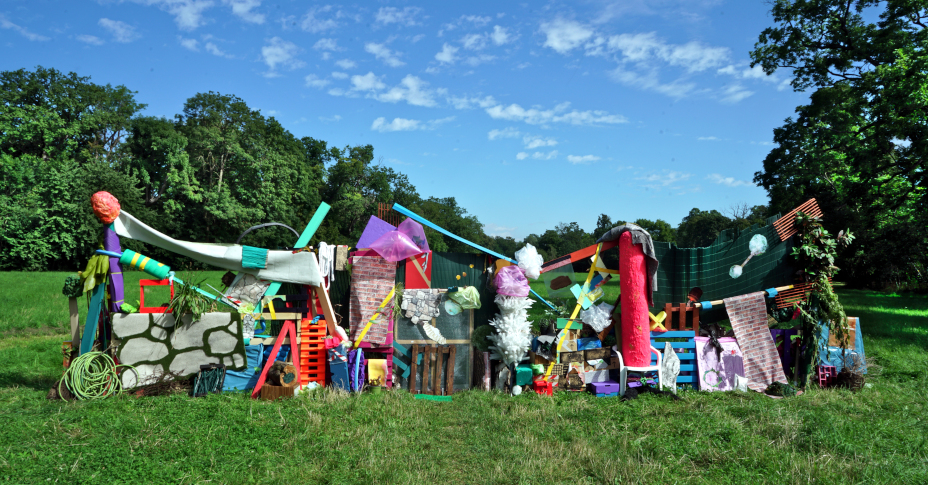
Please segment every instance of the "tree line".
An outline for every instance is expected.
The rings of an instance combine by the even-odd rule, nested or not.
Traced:
[[[97,85],[87,77],[43,67],[0,72],[0,270],[72,270],[79,267],[99,244],[100,224],[93,216],[89,202],[91,194],[104,189],[120,199],[122,208],[156,229],[179,239],[216,243],[234,243],[247,228],[266,222],[281,222],[300,232],[322,201],[333,207],[313,240],[339,244],[355,244],[378,203],[398,202],[463,236],[478,239],[484,233],[478,220],[450,197],[421,197],[405,175],[376,162],[372,145],[336,147],[311,137],[297,138],[272,117],[266,117],[238,97],[214,92],[194,94],[173,119],[141,115],[145,107],[126,86]],[[271,248],[292,246],[294,235],[284,228],[274,227],[250,232],[240,243]],[[125,241],[127,247],[184,267],[195,263],[135,241]],[[429,230],[430,246],[439,251],[466,251],[468,246]]]

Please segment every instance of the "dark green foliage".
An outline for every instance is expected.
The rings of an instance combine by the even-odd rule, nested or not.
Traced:
[[[773,26],[763,31],[752,53],[753,65],[760,65],[769,75],[781,67],[791,70],[795,90],[813,89],[809,104],[796,107],[796,116],[774,131],[775,148],[771,151],[753,180],[769,192],[772,211],[786,212],[811,197],[817,198],[824,212],[827,229],[852,228],[860,237],[854,249],[842,253],[846,269],[843,276],[856,284],[876,287],[928,285],[928,183],[925,161],[928,155],[925,122],[928,111],[928,55],[926,51],[928,7],[923,1],[901,0],[777,0],[772,7]]]

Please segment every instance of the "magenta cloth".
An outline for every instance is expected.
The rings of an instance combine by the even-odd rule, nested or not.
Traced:
[[[426,237],[423,226],[409,217],[398,226],[397,230],[406,235],[411,239],[422,252],[428,252],[430,249]]]
[[[788,383],[785,375],[767,323],[765,296],[763,291],[724,299],[725,307],[743,355],[745,376],[748,380],[748,388],[762,393],[772,382]]]
[[[697,368],[699,376],[699,389],[706,391],[727,391],[735,389],[735,375],[744,376],[743,358],[737,339],[729,337],[717,338],[722,347],[721,361],[716,348],[708,345],[710,337],[695,337],[697,360]]]
[[[387,232],[370,245],[371,249],[388,261],[395,263],[417,255],[423,252],[416,243],[406,234],[398,230]]]
[[[353,256],[352,261],[352,269],[350,290],[349,326],[351,339],[356,340],[383,300],[387,297],[394,285],[396,270],[396,264],[388,261],[376,255],[369,256]],[[375,320],[370,329],[365,335],[363,341],[379,346],[386,344],[389,327],[388,314],[382,318]],[[387,308],[392,308],[388,302]]]
[[[110,312],[115,313],[122,313],[121,306],[124,302],[124,290],[122,270],[120,266],[118,257],[109,257],[110,276],[109,287],[109,292],[111,300]],[[122,253],[119,237],[114,230],[111,223],[104,231],[104,236],[103,240],[104,250],[118,253]]]
[[[356,247],[365,249],[370,248],[375,241],[387,232],[396,230],[397,228],[375,216],[371,216],[356,246]]]
[[[497,293],[504,296],[523,297],[527,297],[530,291],[530,287],[523,270],[517,266],[512,265],[501,268],[497,273],[495,277],[495,283],[497,287]]]

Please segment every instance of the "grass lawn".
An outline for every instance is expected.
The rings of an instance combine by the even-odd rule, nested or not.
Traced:
[[[0,273],[5,314],[0,317],[0,404],[0,481],[19,483],[619,483],[642,481],[654,483],[928,483],[928,411],[924,392],[928,383],[928,297],[839,290],[849,315],[860,317],[868,359],[880,367],[867,378],[871,386],[855,394],[847,391],[810,389],[799,398],[775,400],[757,394],[681,392],[682,402],[647,395],[629,403],[571,393],[557,393],[552,399],[528,393],[512,398],[493,392],[462,392],[446,403],[415,400],[403,390],[376,395],[318,391],[291,400],[267,403],[231,393],[195,399],[182,395],[137,398],[125,395],[103,401],[68,403],[45,400],[46,392],[62,371],[60,345],[67,332],[67,302],[59,293],[66,273]],[[214,287],[222,273],[206,273]]]

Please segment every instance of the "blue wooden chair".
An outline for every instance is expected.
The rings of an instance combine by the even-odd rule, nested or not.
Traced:
[[[665,332],[651,332],[651,346],[661,350],[665,347],[664,343],[669,341],[673,349],[683,349],[683,352],[677,352],[677,356],[680,360],[680,373],[676,381],[678,385],[683,384],[689,384],[694,390],[698,390],[698,385],[699,381],[696,366],[695,339],[696,334],[694,330],[673,330]],[[652,358],[652,365],[656,365],[656,360]],[[682,339],[686,339],[686,341],[679,341]]]

